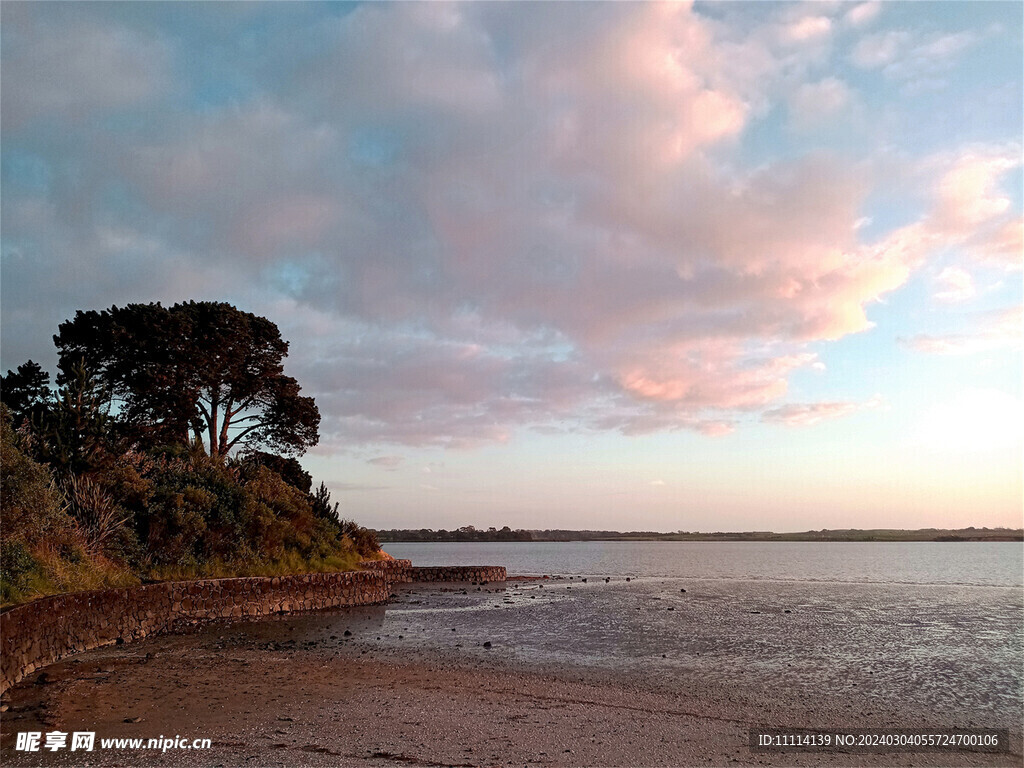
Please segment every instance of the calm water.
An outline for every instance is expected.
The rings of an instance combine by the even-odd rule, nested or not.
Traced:
[[[759,680],[788,697],[825,689],[862,700],[877,700],[1017,727],[1021,721],[1024,644],[1023,546],[1017,543],[811,543],[613,542],[605,543],[529,543],[389,544],[386,551],[419,565],[504,564],[512,574],[564,576],[541,582],[512,582],[501,594],[441,592],[403,594],[387,611],[379,631],[404,643],[439,649],[458,643],[461,653],[487,653],[479,647],[487,639],[505,655],[526,662],[570,664],[654,672],[666,679],[698,674],[729,684]]]
[[[1021,543],[925,542],[890,543],[732,542],[572,542],[568,543],[395,543],[384,546],[395,558],[409,558],[417,565],[457,565],[486,564],[505,565],[510,575],[557,574],[662,577],[688,579],[728,579],[757,581],[838,582],[892,584],[926,584],[1020,587],[1024,584],[1024,547]]]

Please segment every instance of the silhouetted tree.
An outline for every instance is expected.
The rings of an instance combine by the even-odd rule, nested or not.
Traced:
[[[276,325],[267,319],[239,310],[227,303],[190,301],[166,308],[159,304],[136,304],[99,311],[77,312],[75,318],[60,325],[54,340],[61,356],[58,383],[69,380],[74,362],[83,359],[119,402],[121,419],[136,430],[136,438],[188,444],[193,436],[206,444],[211,456],[224,456],[234,448],[263,446],[281,454],[300,454],[318,441],[319,412],[312,398],[300,395],[298,382],[283,373],[283,360],[289,350]]]
[[[302,468],[301,464],[294,458],[288,458],[261,451],[251,451],[244,456],[243,463],[258,466],[266,467],[274,471],[288,484],[306,494],[310,494],[312,487],[312,476]]]
[[[0,399],[8,408],[15,426],[38,417],[47,406],[53,394],[49,386],[50,374],[42,370],[40,366],[31,360],[29,360],[14,371],[8,370],[6,376],[0,377]]]
[[[331,504],[331,496],[323,481],[314,493],[310,495],[310,500],[313,511],[316,516],[333,522],[340,523],[339,507],[338,503]]]
[[[42,408],[33,418],[32,429],[39,438],[36,442],[36,452],[42,460],[51,465],[55,473],[62,478],[90,472],[99,468],[107,457],[113,436],[111,432],[110,398],[104,386],[88,370],[80,360],[76,365],[68,367],[67,379],[58,391],[55,401]]]

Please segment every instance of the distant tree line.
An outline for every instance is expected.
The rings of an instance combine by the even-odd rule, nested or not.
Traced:
[[[450,531],[443,529],[396,529],[375,531],[381,542],[431,542],[496,541],[555,542],[582,541],[938,541],[1024,541],[1024,530],[1003,528],[925,529],[908,530],[896,529],[847,529],[781,533],[760,531],[736,532],[697,532],[681,531],[671,532],[549,529],[539,530],[510,529],[510,527],[478,529],[471,525]]]
[[[402,529],[380,530],[375,531],[380,542],[416,542],[439,541],[447,542],[462,541],[534,541],[531,532],[522,530],[513,530],[508,526],[498,529],[493,527],[486,529],[478,529],[470,525],[450,531],[443,529],[436,530],[428,529]]]
[[[314,489],[312,479],[295,458],[318,441],[319,410],[282,369],[288,346],[274,323],[222,302],[190,302],[164,307],[158,302],[84,312],[61,324],[54,338],[60,360],[54,388],[49,374],[31,359],[0,378],[2,441],[0,501],[4,517],[0,535],[0,598],[5,604],[46,593],[127,583],[145,579],[352,568],[357,560],[380,551],[373,532],[342,518],[324,483]]]
[[[606,540],[641,537],[646,538],[660,538],[676,535],[656,532],[641,532],[625,533],[616,531],[550,529],[541,530],[511,529],[508,525],[501,528],[491,527],[484,529],[468,525],[454,530],[438,529],[402,529],[376,530],[380,542],[405,542],[438,541],[450,542],[467,541],[533,541],[538,542],[549,541],[575,541]]]

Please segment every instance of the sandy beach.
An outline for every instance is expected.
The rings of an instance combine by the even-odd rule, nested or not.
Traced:
[[[639,673],[589,666],[522,663],[500,644],[467,646],[461,629],[446,626],[452,618],[439,613],[437,632],[451,632],[449,647],[416,645],[415,638],[394,634],[395,622],[385,623],[384,607],[292,616],[262,623],[208,626],[193,633],[98,649],[55,664],[8,692],[3,720],[2,753],[4,765],[333,766],[411,765],[415,766],[564,765],[568,766],[813,765],[1020,765],[1020,732],[1014,733],[1011,754],[886,753],[882,754],[758,753],[748,749],[748,729],[760,725],[827,728],[903,727],[905,723],[926,723],[932,727],[968,727],[968,722],[866,698],[860,700],[822,690],[819,696],[787,697],[785,691],[751,675],[750,683],[726,686],[695,674],[682,685]],[[210,738],[210,750],[98,750],[91,753],[14,752],[17,731],[95,731],[98,738]],[[408,587],[398,596],[398,606],[451,598],[438,588]],[[468,599],[489,599],[503,593],[489,587]]]

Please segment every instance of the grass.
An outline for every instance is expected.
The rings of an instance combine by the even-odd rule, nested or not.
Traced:
[[[133,586],[140,584],[140,579],[127,568],[99,555],[87,555],[80,549],[65,555],[44,544],[30,548],[20,547],[20,552],[14,553],[18,568],[12,570],[6,562],[0,582],[0,606],[5,607],[52,595],[72,592]],[[5,561],[13,553],[5,546]]]
[[[326,557],[305,559],[296,553],[288,553],[282,558],[270,561],[230,562],[214,560],[199,565],[185,566],[181,565],[153,567],[145,573],[146,580],[166,581],[257,576],[275,576],[357,570],[359,561],[364,557],[353,551],[344,554]]]
[[[133,586],[146,582],[175,581],[260,576],[264,577],[357,570],[359,562],[365,558],[354,551],[339,555],[306,559],[295,553],[289,553],[282,558],[270,561],[228,562],[216,560],[193,566],[164,566],[154,567],[144,572],[141,579],[126,568],[98,555],[64,557],[44,546],[24,552],[17,578],[3,578],[0,587],[0,606],[7,607],[55,594]]]

